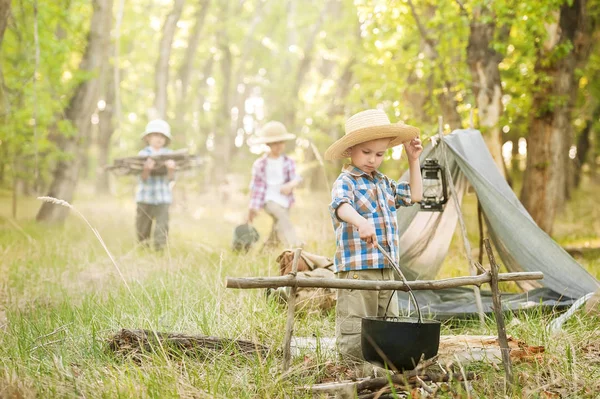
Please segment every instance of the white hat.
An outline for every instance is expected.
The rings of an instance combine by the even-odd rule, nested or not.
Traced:
[[[293,134],[289,133],[283,123],[276,121],[270,121],[265,124],[255,137],[251,137],[248,141],[248,145],[264,144],[292,140],[297,137]]]
[[[172,140],[171,131],[169,124],[165,121],[161,119],[156,119],[151,121],[147,124],[144,132],[141,139],[143,139],[148,135],[154,133],[158,133],[164,135],[167,139],[167,145]]]
[[[419,129],[413,126],[407,125],[401,121],[394,124],[390,123],[388,118],[384,111],[376,109],[365,110],[352,116],[346,121],[345,128],[345,135],[332,144],[325,152],[325,159],[329,160],[342,159],[350,156],[350,148],[358,144],[376,139],[391,138],[388,148],[394,147],[412,139],[419,135]]]

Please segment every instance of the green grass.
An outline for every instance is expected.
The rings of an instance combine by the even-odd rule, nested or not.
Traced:
[[[172,212],[170,246],[162,255],[134,247],[134,205],[129,196],[117,198],[80,198],[73,204],[99,232],[116,261],[123,278],[87,225],[73,214],[62,227],[40,225],[33,221],[40,202],[31,198],[20,198],[17,221],[10,219],[10,198],[3,192],[0,198],[0,397],[150,397],[157,398],[180,397],[256,398],[309,397],[293,390],[296,386],[313,383],[323,376],[325,362],[336,360],[323,353],[307,353],[310,363],[301,356],[293,359],[292,371],[282,375],[280,354],[275,350],[265,358],[217,353],[204,357],[170,357],[159,351],[148,355],[141,363],[114,355],[107,350],[107,339],[122,328],[140,328],[255,341],[275,349],[281,348],[285,323],[285,309],[265,300],[263,290],[231,290],[224,287],[225,276],[258,276],[277,275],[276,253],[239,256],[229,250],[233,227],[244,219],[245,199],[240,198],[224,204],[210,195],[188,196],[187,211],[175,206]],[[544,328],[552,316],[539,313],[508,317],[509,333],[533,345],[546,345],[546,353],[536,361],[515,364],[515,374],[518,378],[516,397],[543,397],[543,390],[560,392],[569,397],[593,397],[600,389],[600,320],[580,313],[568,323],[559,338],[546,336]],[[577,194],[559,218],[555,235],[562,245],[596,242],[600,215],[593,208],[593,201],[600,189],[588,187]],[[310,251],[332,255],[334,246],[325,193],[308,195],[304,192],[293,214]],[[473,384],[473,397],[500,397],[503,393],[503,372],[486,363],[476,363],[466,366],[481,376]],[[334,314],[319,315],[311,313],[297,317],[295,335],[300,336],[334,336]],[[447,275],[467,275],[460,237],[455,237],[443,273]],[[472,321],[444,325],[443,333],[494,334],[494,323],[490,319],[484,328]],[[477,246],[477,233],[473,196],[466,198],[465,212],[472,246]],[[580,260],[596,277],[600,276],[598,259],[585,258]],[[257,221],[262,238],[267,237],[270,221],[263,213]],[[453,388],[465,395],[459,384]]]

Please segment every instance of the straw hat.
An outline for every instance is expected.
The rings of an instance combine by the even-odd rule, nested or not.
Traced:
[[[293,134],[289,133],[283,123],[276,121],[271,121],[266,123],[256,136],[249,139],[248,142],[249,145],[264,144],[292,140],[297,137]]]
[[[142,135],[142,139],[144,139],[150,134],[154,133],[158,133],[164,135],[167,139],[167,146],[172,139],[170,125],[165,121],[161,119],[156,119],[151,121],[147,124],[144,132]]]
[[[325,160],[331,160],[342,159],[350,156],[350,148],[358,144],[368,141],[385,138],[391,138],[388,148],[394,147],[419,136],[419,129],[415,127],[405,124],[401,121],[395,124],[391,124],[386,114],[382,110],[374,109],[363,111],[352,116],[346,121],[345,128],[345,135],[332,144],[325,152]]]

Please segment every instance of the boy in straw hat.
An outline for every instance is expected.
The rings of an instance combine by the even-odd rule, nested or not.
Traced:
[[[402,123],[391,124],[386,114],[380,110],[367,110],[351,116],[345,124],[345,135],[330,146],[324,155],[328,161],[350,157],[351,163],[344,166],[332,189],[332,199],[330,210],[336,236],[336,252],[334,262],[334,270],[338,279],[394,280],[393,270],[375,244],[379,243],[394,259],[398,259],[398,246],[396,210],[400,206],[409,206],[422,199],[422,187],[419,156],[423,149],[419,137],[419,129]],[[371,316],[384,316],[387,306],[387,316],[398,316],[398,303],[394,292],[339,289],[336,310],[336,338],[338,349],[343,358],[350,360],[362,360],[361,341],[361,318]],[[378,171],[387,149],[403,144],[409,160],[410,182],[396,182]]]
[[[248,143],[249,145],[266,144],[270,150],[253,163],[250,190],[250,202],[247,222],[251,223],[262,207],[273,219],[273,225],[271,233],[264,246],[275,245],[279,240],[289,247],[300,246],[295,229],[289,217],[289,210],[294,202],[293,190],[300,183],[301,179],[295,172],[295,162],[284,154],[286,141],[293,140],[296,136],[288,132],[286,128],[281,122],[275,121],[267,122],[257,136]]]
[[[149,156],[167,154],[172,151],[165,147],[169,144],[172,138],[169,124],[163,120],[157,119],[149,122],[141,138],[149,145],[137,154],[141,156],[148,156],[144,164],[143,170],[138,182],[136,194],[137,209],[136,214],[136,229],[138,242],[144,244],[150,238],[153,220],[155,221],[154,238],[154,245],[156,250],[162,250],[167,242],[169,215],[169,208],[172,201],[172,192],[170,183],[174,180],[175,162],[171,160],[164,161],[167,171],[167,175],[150,175],[157,163]]]

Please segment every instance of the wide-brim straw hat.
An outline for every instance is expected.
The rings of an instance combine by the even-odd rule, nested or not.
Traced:
[[[391,138],[388,148],[394,147],[419,136],[419,129],[401,122],[392,124],[384,111],[376,109],[370,109],[358,113],[352,116],[346,121],[345,128],[345,135],[332,144],[325,152],[325,160],[334,160],[346,158],[350,156],[350,148],[358,144],[376,139]]]
[[[248,139],[248,145],[265,144],[292,140],[296,138],[296,135],[288,132],[284,124],[280,122],[276,121],[271,121],[266,123],[263,127],[257,134],[257,135]]]
[[[165,121],[161,119],[156,119],[151,121],[147,124],[144,132],[142,135],[142,139],[145,139],[148,135],[153,133],[157,133],[161,134],[166,137],[167,141],[167,146],[171,141],[172,139],[170,125]]]

